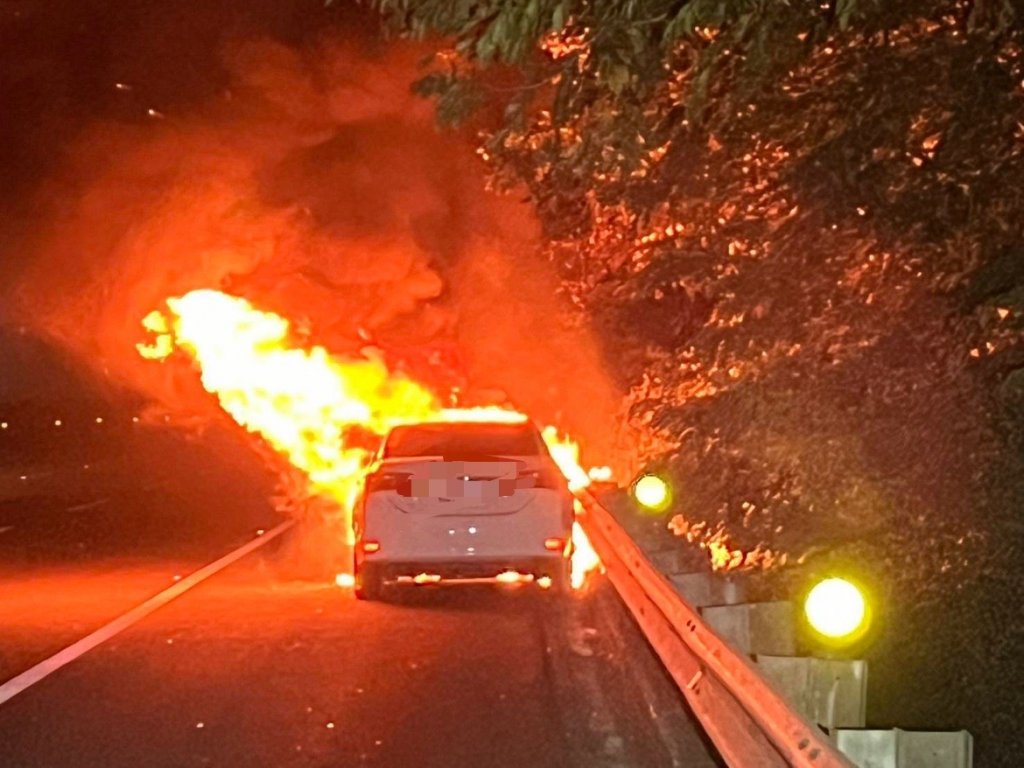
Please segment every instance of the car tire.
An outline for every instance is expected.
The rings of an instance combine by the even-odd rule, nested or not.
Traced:
[[[357,599],[368,601],[381,601],[384,596],[384,589],[383,576],[377,567],[365,564],[356,569],[354,575],[354,594]]]
[[[561,596],[567,595],[572,592],[571,577],[571,562],[566,559],[563,563],[549,571],[546,575],[550,578],[551,584],[548,590],[551,594]]]

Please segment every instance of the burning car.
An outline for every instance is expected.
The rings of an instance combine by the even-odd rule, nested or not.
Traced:
[[[570,590],[573,519],[573,499],[566,480],[536,427],[524,418],[516,421],[454,422],[424,422],[396,426],[388,433],[367,476],[352,522],[355,534],[354,565],[355,593],[360,599],[382,599],[386,584],[404,581],[430,583],[445,580],[487,579],[535,581],[559,593]]]

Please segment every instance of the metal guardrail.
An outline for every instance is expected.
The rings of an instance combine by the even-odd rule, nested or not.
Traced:
[[[795,712],[759,673],[751,661],[724,642],[677,593],[665,577],[658,572],[623,528],[592,496],[584,492],[579,496],[585,510],[578,518],[604,566],[610,580],[667,669],[726,763],[732,768],[795,766],[803,768],[855,768],[820,729]]]

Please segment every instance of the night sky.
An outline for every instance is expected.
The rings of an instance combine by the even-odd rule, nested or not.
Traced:
[[[231,1],[200,5],[182,0],[167,2],[86,2],[16,0],[0,4],[0,99],[4,113],[0,126],[0,167],[4,168],[0,199],[8,215],[26,212],[27,199],[36,185],[61,157],[62,149],[86,123],[100,118],[147,121],[150,108],[168,115],[218,93],[227,85],[221,59],[222,44],[229,39],[265,36],[294,43],[317,33],[326,24],[338,21],[343,12],[327,10],[318,2]],[[360,22],[349,10],[343,23],[350,29],[358,28]]]

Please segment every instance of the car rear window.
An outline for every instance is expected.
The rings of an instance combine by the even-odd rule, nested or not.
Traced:
[[[465,424],[433,423],[401,426],[393,429],[385,442],[383,454],[384,458],[413,456],[472,457],[499,456],[536,456],[543,452],[543,444],[539,434],[530,424],[491,424],[469,423]]]

